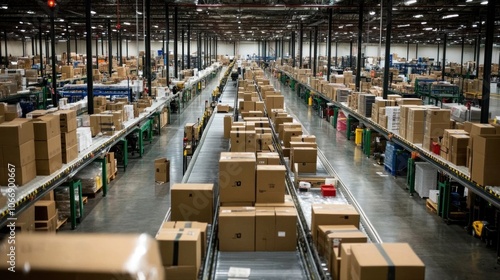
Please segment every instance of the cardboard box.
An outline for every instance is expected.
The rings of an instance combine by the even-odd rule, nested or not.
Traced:
[[[255,202],[255,178],[256,162],[255,153],[221,153],[219,164],[219,192],[220,202]]]
[[[273,138],[271,133],[263,133],[265,134],[260,134],[257,142],[258,143],[257,147],[259,151],[268,151],[270,150],[269,146],[271,145],[272,147],[273,143]]]
[[[255,251],[255,207],[221,207],[219,214],[219,224],[218,228],[219,248],[220,251]]]
[[[471,180],[483,186],[496,186],[500,185],[500,176],[498,176],[498,171],[500,167],[500,158],[497,156],[500,151],[500,135],[475,135],[473,143],[473,150]]]
[[[36,174],[39,175],[51,175],[62,167],[62,156],[60,152],[49,159],[36,159]]]
[[[115,279],[130,280],[137,279],[137,275],[151,275],[150,280],[164,280],[164,273],[161,263],[158,245],[154,239],[145,235],[92,234],[59,234],[31,233],[16,235],[16,264],[30,263],[29,275],[13,274],[8,271],[8,252],[7,239],[0,247],[1,271],[2,279],[19,279],[23,278],[36,279]],[[131,258],[142,264],[131,270],[130,263]],[[76,254],[67,254],[67,250],[80,253]],[[144,252],[138,256],[137,252]]]
[[[166,158],[157,158],[159,159],[155,159],[154,166],[155,164],[155,181],[158,182],[166,183],[170,181],[170,161]]]
[[[214,201],[213,192],[214,184],[174,184],[171,188],[171,219],[175,221],[197,221],[212,224],[213,220],[213,205]]]
[[[316,137],[313,135],[299,135],[301,136],[297,136],[291,137],[291,142],[303,142],[312,143],[316,143]]]
[[[61,135],[61,142],[62,148],[71,147],[78,144],[77,137],[76,129],[69,132],[62,132]]]
[[[276,224],[275,207],[255,207],[255,251],[274,251],[275,246],[276,232]]]
[[[198,279],[198,269],[194,266],[171,266],[167,267],[164,267],[165,279],[172,280],[194,280]]]
[[[36,141],[44,140],[48,140],[56,136],[60,137],[60,123],[59,116],[55,115],[46,115],[40,117],[33,120],[34,136]]]
[[[256,172],[256,202],[265,203],[280,203],[284,202],[285,186],[285,178],[286,170],[285,166],[281,165],[257,165]]]
[[[33,122],[29,120],[25,119],[16,119],[16,120],[0,124],[0,135],[3,135],[0,138],[0,146],[18,146],[27,142],[34,139],[34,133]]]
[[[275,213],[276,217],[275,224],[275,251],[295,251],[297,243],[297,212],[295,207],[275,207]]]
[[[70,132],[76,130],[77,126],[77,121],[76,119],[77,115],[75,110],[60,110],[53,113],[54,115],[58,115],[60,120],[60,128],[61,132]]]
[[[94,114],[90,115],[90,125],[92,136],[93,138],[101,132],[100,119],[100,114]]]
[[[321,226],[318,226],[319,233],[318,238],[318,249],[326,255],[331,255],[334,248],[339,248],[342,243],[366,243],[368,240],[366,234],[354,226],[350,225],[334,226],[325,225]]]
[[[22,166],[32,162],[35,160],[35,141],[31,140],[18,146],[7,146],[1,147],[3,164],[0,168],[7,168],[7,164],[9,163],[15,166]]]
[[[352,205],[344,204],[313,204],[312,207],[311,230],[312,237],[316,245],[317,244],[318,236],[318,226],[323,225],[352,225],[359,228],[360,216],[356,209]]]
[[[61,137],[58,135],[55,136],[50,139],[45,141],[34,141],[35,143],[35,151],[36,159],[49,159],[59,154],[60,156],[61,152]]]
[[[62,163],[66,164],[78,158],[79,153],[78,150],[78,144],[75,145],[70,147],[68,147],[64,150],[62,150]]]
[[[35,203],[34,211],[35,217],[34,215],[35,220],[43,220],[41,221],[48,220],[56,215],[56,202],[52,200],[40,200]]]
[[[217,107],[217,112],[220,113],[227,113],[229,112],[229,108],[230,108],[228,104],[218,104]]]
[[[449,124],[451,117],[451,111],[447,109],[428,109],[425,114],[426,118],[426,123],[434,123]]]
[[[201,252],[202,257],[204,256],[206,252],[207,242],[207,230],[208,224],[206,223],[197,222],[185,221],[176,221],[178,222],[171,221],[167,221],[162,224],[160,231],[163,229],[175,228],[178,229],[189,229],[193,228],[195,229],[199,229],[201,234]]]
[[[201,263],[201,234],[200,229],[190,228],[174,228],[172,229],[163,229],[159,231],[155,238],[157,240],[160,251],[163,266],[194,266],[199,270]]]
[[[289,147],[290,145],[291,137],[296,136],[302,135],[302,129],[300,128],[289,128],[291,129],[284,128],[283,133],[283,142],[285,147]]]
[[[388,243],[378,244],[369,243],[351,247],[352,256],[351,265],[351,275],[352,279],[356,279],[363,280],[367,279],[374,280],[388,280],[389,266],[393,266],[395,275],[394,279],[422,280],[425,279],[425,265],[415,253],[409,245],[405,243]]]
[[[309,163],[311,162],[303,162],[299,163],[294,163],[293,167],[293,171],[297,170],[298,173],[316,173],[317,167],[317,163],[315,162]]]
[[[317,161],[317,148],[305,147],[295,147],[291,149],[291,158],[292,162],[309,163],[316,163]]]
[[[245,152],[246,148],[246,132],[244,131],[232,131],[230,132],[231,146],[231,152]]]
[[[278,153],[274,152],[260,152],[258,153],[257,154],[257,165],[280,165],[280,158]]]
[[[339,253],[340,257],[340,268],[338,274],[339,275],[337,279],[344,280],[350,280],[352,279],[351,274],[351,264],[352,254],[351,249],[356,246],[362,245],[364,244],[343,243],[340,247]]]
[[[284,195],[284,202],[276,203],[261,203],[257,202],[255,203],[255,207],[295,207],[295,205],[291,196],[289,195]]]
[[[15,184],[21,186],[29,182],[35,178],[37,174],[36,161],[33,161],[25,165],[19,166],[15,166]],[[9,182],[8,183],[9,175],[13,173],[8,170],[7,166],[0,168],[0,185],[7,186]]]
[[[257,149],[257,138],[254,127],[251,131],[245,131],[245,152],[251,152],[255,153]]]
[[[233,120],[231,116],[230,115],[226,115],[225,117],[224,115],[224,139],[229,139],[230,137],[231,128],[232,124],[232,120]]]

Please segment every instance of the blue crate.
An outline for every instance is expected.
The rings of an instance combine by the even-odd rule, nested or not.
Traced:
[[[391,142],[387,142],[385,154],[384,165],[385,170],[392,175],[395,176],[399,174],[407,168],[407,164],[409,156],[411,155],[399,146]]]

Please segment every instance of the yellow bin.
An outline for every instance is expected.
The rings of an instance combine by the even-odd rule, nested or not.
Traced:
[[[362,142],[362,138],[363,130],[362,128],[356,128],[355,133],[355,143],[357,146],[361,146]]]
[[[312,106],[313,104],[313,98],[311,95],[308,100],[308,106]]]

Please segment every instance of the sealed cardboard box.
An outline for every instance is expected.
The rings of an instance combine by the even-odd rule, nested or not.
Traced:
[[[318,233],[317,235],[319,225],[352,225],[359,228],[360,216],[356,209],[352,205],[344,204],[312,204],[311,233],[314,240],[316,244],[318,239]]]
[[[275,207],[276,222],[275,229],[275,251],[295,251],[297,243],[297,213],[295,207]]]
[[[155,159],[155,181],[157,182],[161,182],[165,183],[169,182],[170,174],[170,161],[166,158],[157,158],[159,159]]]
[[[92,136],[93,138],[101,132],[100,125],[100,114],[94,114],[90,115],[90,125]]]
[[[77,122],[76,117],[77,115],[75,110],[60,110],[53,113],[54,115],[58,115],[60,119],[60,128],[61,132],[70,132],[76,130],[77,126]]]
[[[8,266],[8,252],[7,239],[0,249],[0,278],[5,279],[109,279],[136,280],[138,275],[147,275],[146,280],[164,280],[164,273],[157,243],[154,239],[144,234],[138,235],[96,234],[64,234],[50,235],[43,233],[31,233],[16,235],[16,264],[21,267],[30,266],[28,275],[21,273],[13,273],[7,270]],[[130,259],[134,259],[142,265],[130,266]],[[68,250],[80,252],[77,254],[67,254]]]
[[[291,158],[293,162],[314,162],[314,164],[317,160],[317,150],[316,148],[306,147],[295,147],[291,149]]]
[[[1,147],[2,153],[2,158],[5,165],[0,168],[5,168],[7,163],[12,164],[16,166],[22,166],[32,162],[35,160],[35,141],[31,140],[17,146],[7,146]]]
[[[201,233],[199,229],[192,228],[186,229],[172,228],[174,229],[163,229],[159,231],[155,238],[156,238],[159,247],[163,266],[194,266],[198,269],[200,268],[201,260]]]
[[[265,134],[260,134],[257,143],[258,141],[258,145],[259,151],[269,151],[269,146],[272,145],[273,145],[273,138],[271,133],[263,133]]]
[[[231,151],[234,152],[245,152],[246,144],[246,135],[245,131],[231,131],[230,135],[231,141]]]
[[[300,163],[295,162],[292,169],[293,171],[297,170],[298,173],[316,173],[317,167],[317,163],[315,162],[298,162]]]
[[[24,119],[16,119],[16,120],[0,124],[0,135],[3,135],[0,138],[0,146],[18,146],[27,142],[34,139],[33,124],[30,120]]]
[[[14,173],[15,175],[15,184],[21,186],[27,183],[35,178],[37,174],[36,161],[31,162],[21,166],[15,166],[15,173],[6,168],[7,166],[0,168],[0,185],[7,186],[9,182],[8,181],[10,174]]]
[[[33,120],[34,137],[36,141],[44,140],[48,140],[56,136],[60,136],[60,123],[59,116],[53,115],[45,115],[40,117]]]
[[[75,145],[71,147],[68,147],[64,150],[62,150],[62,163],[66,164],[72,161],[77,158],[78,158],[79,153],[78,150],[78,144]]]
[[[231,128],[232,122],[232,117],[230,115],[226,115],[225,117],[224,115],[224,139],[229,139],[230,137]]]
[[[39,175],[51,175],[62,167],[62,157],[61,153],[59,153],[48,159],[36,159],[36,174]]]
[[[257,137],[255,132],[255,128],[254,128],[250,131],[245,131],[245,152],[251,152],[255,153],[256,152],[257,142]]]
[[[229,105],[227,104],[218,104],[217,107],[217,112],[220,113],[225,113],[229,112]]]
[[[291,141],[296,142],[310,142],[315,143],[316,141],[316,137],[313,135],[299,135],[301,136],[297,136],[291,137]]]
[[[274,251],[276,234],[276,224],[275,207],[255,207],[255,251]]]
[[[500,185],[500,176],[498,176],[498,171],[500,167],[500,159],[498,155],[500,151],[500,135],[475,135],[473,143],[473,150],[471,179],[482,186],[496,186]]]
[[[332,248],[337,248],[343,243],[366,243],[368,240],[366,234],[357,228],[353,226],[347,226],[342,226],[319,226],[320,236],[323,235],[323,249],[326,255],[333,254]],[[322,245],[320,239],[318,242],[318,246]],[[330,227],[326,229],[325,227]]]
[[[351,274],[351,263],[352,255],[351,248],[357,246],[362,245],[364,244],[344,243],[340,246],[339,254],[340,260],[340,268],[338,272],[337,271],[338,277],[337,279],[344,280],[350,280],[352,279]],[[335,272],[335,267],[333,269]]]
[[[58,135],[55,136],[50,139],[45,141],[34,141],[35,143],[35,151],[36,159],[49,159],[61,153],[61,137]]]
[[[167,266],[169,267],[164,267],[165,275],[165,279],[172,280],[194,280],[198,279],[198,269],[194,266]]]
[[[40,200],[35,203],[34,214],[35,212],[35,220],[48,220],[56,215],[56,202],[52,200]]]
[[[206,252],[207,240],[207,229],[208,225],[209,224],[200,222],[182,221],[167,221],[162,224],[160,231],[163,229],[175,228],[180,229],[190,229],[192,228],[199,229],[201,234],[201,248],[202,256],[204,256]]]
[[[188,139],[192,139],[194,136],[195,123],[186,123],[184,129],[185,137]]]
[[[213,184],[174,184],[171,188],[171,219],[177,221],[194,221],[203,222],[211,224],[213,219]]]
[[[255,153],[224,153],[220,155],[219,166],[219,186],[220,202],[255,202],[255,178],[256,162]]]
[[[66,132],[62,132],[61,135],[61,145],[63,149],[69,147],[71,147],[78,144],[77,138],[77,134],[76,130],[72,130],[74,131]]]
[[[447,123],[449,124],[451,116],[451,111],[447,109],[427,109],[425,113],[427,123]]]
[[[289,147],[290,145],[290,143],[291,137],[296,136],[302,135],[302,129],[295,128],[287,129],[285,128],[283,132],[283,142],[285,147]]]
[[[286,170],[285,166],[281,165],[257,165],[256,172],[256,202],[265,203],[279,203],[284,202],[285,186],[285,176]]]
[[[275,152],[260,152],[258,153],[257,154],[257,164],[260,165],[279,165],[280,163],[280,161],[279,154]]]
[[[352,279],[366,280],[385,280],[389,278],[388,273],[392,270],[395,275],[393,276],[395,280],[421,280],[425,279],[425,265],[415,253],[409,245],[405,243],[388,243],[378,244],[369,243],[356,246],[351,248],[352,257],[351,262],[351,275]],[[391,269],[388,267],[394,267]]]
[[[220,251],[255,251],[255,207],[221,207],[219,214],[219,224],[218,228],[219,248]]]

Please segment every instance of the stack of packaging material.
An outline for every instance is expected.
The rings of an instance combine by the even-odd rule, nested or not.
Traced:
[[[61,110],[54,113],[54,114],[59,116],[60,120],[61,139],[62,163],[68,163],[78,157],[78,151],[77,130],[76,111],[72,110]]]
[[[442,109],[427,109],[425,113],[426,117],[425,124],[423,146],[424,149],[431,150],[431,144],[434,142],[439,144],[439,138],[443,136],[445,129],[450,129],[451,125],[450,118],[450,110]]]
[[[375,95],[371,94],[359,94],[358,99],[358,104],[357,108],[359,113],[363,116],[368,117],[370,117],[372,113],[372,105],[375,101]]]
[[[88,148],[92,145],[92,136],[91,127],[78,127],[76,130],[77,136],[78,152],[81,152]]]
[[[82,184],[82,194],[92,194],[97,192],[102,186],[102,164],[99,162],[93,162],[75,175],[74,178],[80,180]]]
[[[55,232],[57,227],[58,216],[58,212],[56,208],[56,202],[52,199],[50,200],[40,200],[36,202],[34,207],[35,211],[35,231]]]
[[[60,124],[60,119],[58,115],[45,115],[33,120],[35,144],[35,151],[37,175],[50,175],[62,167],[61,133]]]
[[[387,121],[387,123],[386,128],[390,131],[394,133],[399,133],[400,117],[400,107],[398,106],[386,106],[385,109],[385,114]]]

